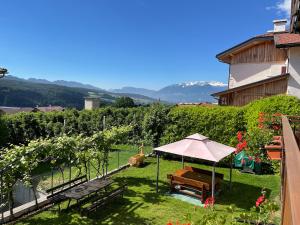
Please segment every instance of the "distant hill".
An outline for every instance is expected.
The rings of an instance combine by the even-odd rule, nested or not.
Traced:
[[[61,80],[57,80],[52,82],[45,79],[42,79],[30,78],[26,80],[33,83],[54,84],[59,85],[61,86],[72,87],[73,87],[89,89],[96,90],[104,90],[102,89],[101,89],[92,85],[87,84],[83,84],[79,82],[69,81]]]
[[[177,84],[170,85],[163,88],[157,91],[147,89],[131,87],[126,87],[119,89],[109,90],[112,92],[118,93],[121,92],[134,93],[143,95],[148,96],[155,99],[159,99],[165,101],[173,103],[187,102],[191,103],[200,102],[217,102],[210,94],[221,91],[227,89],[227,85],[220,82],[215,82],[197,81],[195,82],[188,82]]]
[[[59,85],[46,80],[34,79],[29,79],[27,80],[12,76],[8,76],[0,80],[0,105],[4,106],[25,107],[34,107],[37,105],[41,106],[56,105],[72,108],[82,109],[84,106],[84,97],[92,95],[100,96],[103,104],[109,104],[115,101],[116,98],[122,96],[128,96],[133,98],[137,104],[147,104],[156,101],[152,98],[136,94],[119,93],[119,94],[109,92],[96,87],[90,88],[82,83],[63,81],[56,81]],[[80,86],[78,87],[69,87],[71,85]],[[61,85],[63,84],[69,85],[69,86]]]

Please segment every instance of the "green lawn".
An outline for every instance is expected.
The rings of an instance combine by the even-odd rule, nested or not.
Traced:
[[[190,204],[170,197],[166,194],[168,190],[168,185],[166,175],[181,167],[181,163],[176,161],[161,160],[160,182],[159,183],[160,187],[159,194],[155,194],[156,160],[153,158],[147,158],[146,165],[142,168],[129,168],[113,176],[114,180],[121,184],[128,183],[128,188],[123,199],[116,200],[105,208],[98,209],[97,212],[88,217],[81,217],[75,210],[71,210],[58,213],[55,208],[41,213],[16,224],[19,225],[34,225],[38,224],[53,225],[65,225],[70,224],[74,225],[85,224],[91,225],[106,224],[126,225],[133,224],[141,225],[144,224],[150,224],[165,225],[169,220],[185,222],[185,216],[190,214],[194,223],[201,220],[203,215],[211,213],[210,209],[200,208],[196,208]],[[267,198],[274,200],[279,201],[280,177],[276,175],[259,175],[243,174],[236,170],[233,171],[233,187],[231,191],[228,190],[229,169],[225,168],[217,168],[217,172],[223,173],[225,177],[223,188],[223,192],[217,198],[215,207],[215,211],[219,214],[223,214],[228,217],[235,216],[225,210],[231,203],[237,207],[236,215],[248,211],[253,206],[263,187],[267,189]],[[206,169],[211,169],[209,166],[185,163]]]

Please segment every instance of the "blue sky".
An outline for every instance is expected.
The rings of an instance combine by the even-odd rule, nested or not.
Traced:
[[[158,89],[167,85],[180,82],[202,80],[209,81],[213,80],[227,82],[228,66],[217,61],[216,54],[244,40],[272,29],[272,19],[286,18],[289,8],[290,0],[273,1],[269,0],[253,0],[249,1],[239,0],[218,1],[182,0],[25,0],[0,0],[0,67],[5,67],[14,75],[25,78],[33,77],[54,80],[60,79],[77,81],[91,84],[104,88],[118,88],[124,86],[132,86]]]

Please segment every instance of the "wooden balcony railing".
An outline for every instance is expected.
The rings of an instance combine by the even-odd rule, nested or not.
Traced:
[[[296,140],[293,130],[287,117],[283,115],[282,120],[282,124],[284,143],[285,149],[283,158],[282,163],[282,198],[282,225],[300,225],[300,154],[299,147]]]

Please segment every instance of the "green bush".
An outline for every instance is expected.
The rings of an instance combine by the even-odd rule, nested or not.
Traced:
[[[122,108],[104,107],[106,108],[100,108],[96,110],[86,110],[78,111],[74,109],[61,112],[55,112],[43,113],[39,112],[33,113],[21,113],[3,116],[3,126],[7,129],[1,129],[1,132],[8,131],[6,135],[1,136],[6,138],[2,140],[2,144],[22,144],[26,143],[30,140],[40,138],[46,138],[58,136],[62,134],[73,135],[82,134],[88,136],[98,131],[102,131],[104,128],[104,115],[105,117],[105,128],[109,129],[116,126],[119,127],[125,125],[133,125],[133,130],[131,133],[130,140],[138,140],[142,139],[142,124],[148,107]]]
[[[154,146],[155,147],[159,146],[160,142],[160,140],[164,132],[165,128],[168,123],[168,117],[169,107],[167,107],[161,104],[153,104],[149,109],[144,117],[143,126],[142,125],[145,142],[146,144],[150,144]]]
[[[167,143],[181,139],[187,136],[195,133],[199,133],[208,137],[213,140],[218,141],[225,144],[231,144],[233,139],[235,138],[237,132],[245,130],[245,125],[243,117],[244,113],[244,109],[237,107],[224,107],[216,106],[212,107],[200,106],[187,106],[185,107],[174,107],[170,112],[168,116],[169,118],[169,122],[166,128],[165,132],[163,136],[163,142]]]
[[[7,115],[0,117],[0,146],[6,144],[23,144],[33,139],[58,136],[62,134],[73,135],[81,134],[89,136],[98,131],[102,131],[105,117],[105,129],[122,126],[130,125],[134,128],[130,133],[127,142],[131,144],[138,144],[141,142],[147,142],[155,145],[167,143],[178,140],[194,133],[200,133],[216,141],[234,146],[237,144],[236,139],[236,135],[238,131],[248,131],[250,139],[256,140],[252,145],[253,150],[257,149],[263,135],[265,140],[268,136],[257,132],[259,112],[263,112],[269,114],[280,113],[290,115],[300,115],[300,100],[294,97],[286,96],[274,96],[272,97],[258,100],[244,107],[204,106],[169,107],[158,104],[147,107],[119,108],[111,107],[106,107],[95,110],[67,110],[63,112],[57,112],[43,113],[39,112],[33,113],[22,113],[11,115]]]
[[[245,106],[245,113],[244,118],[247,125],[247,129],[251,129],[258,126],[258,123],[259,113],[262,112],[266,114],[271,115],[278,113],[284,114],[287,115],[300,115],[300,99],[297,98],[292,96],[278,95],[280,96],[274,96],[255,101]]]

